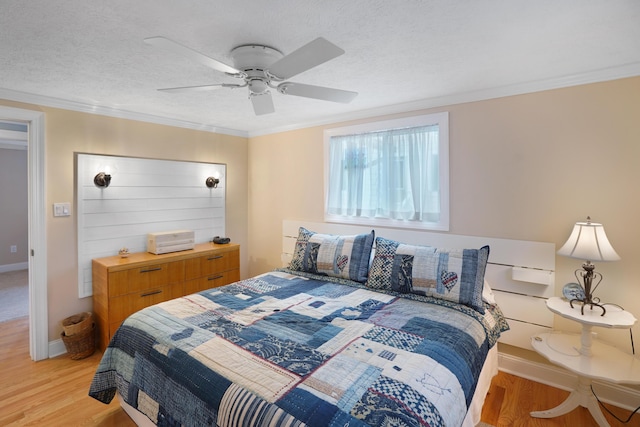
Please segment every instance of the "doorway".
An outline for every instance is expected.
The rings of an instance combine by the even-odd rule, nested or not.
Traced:
[[[0,121],[0,217],[2,221],[0,225],[0,323],[28,315],[28,215],[27,188],[28,182],[27,163],[27,149],[28,125],[23,123],[4,121]]]
[[[0,120],[23,123],[28,126],[27,152],[28,172],[28,241],[29,321],[29,338],[30,358],[35,361],[49,358],[48,327],[46,247],[45,207],[44,158],[44,113],[31,110],[0,106]]]

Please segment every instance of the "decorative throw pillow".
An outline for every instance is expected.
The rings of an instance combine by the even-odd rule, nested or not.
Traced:
[[[300,227],[293,256],[289,267],[291,270],[322,274],[334,277],[338,277],[360,282],[365,282],[368,276],[369,262],[375,235],[373,229],[371,233],[349,236],[321,234]]]
[[[489,253],[489,245],[478,249],[447,250],[426,246],[409,245],[379,237],[376,240],[376,248],[367,284],[371,288],[392,290],[405,293],[414,293],[452,301],[466,305],[484,314],[482,297],[485,271]]]

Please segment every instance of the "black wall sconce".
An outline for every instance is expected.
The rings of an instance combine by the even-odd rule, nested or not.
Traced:
[[[94,183],[97,187],[101,188],[105,188],[109,186],[111,179],[111,175],[104,172],[100,172],[94,176]]]
[[[210,177],[208,177],[205,182],[206,186],[209,188],[217,188],[218,185],[220,181],[218,178]]]

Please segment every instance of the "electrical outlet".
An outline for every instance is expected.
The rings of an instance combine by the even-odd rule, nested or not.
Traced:
[[[13,253],[17,253],[17,245],[11,245],[10,248],[10,252]]]

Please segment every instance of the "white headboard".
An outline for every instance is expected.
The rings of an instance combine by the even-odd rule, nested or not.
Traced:
[[[379,228],[375,230],[375,235],[410,244],[419,244],[452,249],[479,248],[485,245],[490,245],[490,254],[485,277],[494,292],[496,300],[509,322],[511,330],[501,336],[500,342],[531,350],[530,337],[535,334],[550,331],[553,324],[553,315],[545,306],[545,300],[554,295],[555,269],[555,244],[550,243],[456,235],[423,231]],[[282,262],[285,266],[289,264],[294,250],[300,226],[319,233],[349,235],[371,232],[372,227],[329,223],[320,223],[291,220],[283,220]]]

